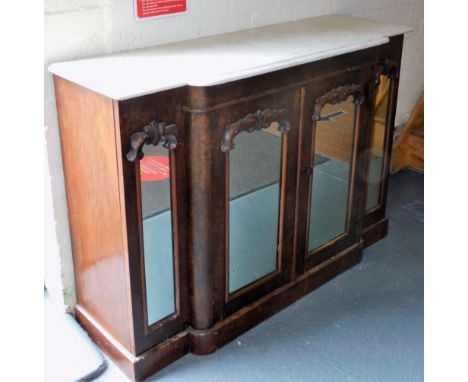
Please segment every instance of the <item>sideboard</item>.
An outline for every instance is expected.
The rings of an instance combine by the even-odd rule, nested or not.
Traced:
[[[134,380],[143,379],[187,353],[208,354],[362,260],[363,248],[386,236],[388,225],[385,209],[403,39],[406,27],[340,15],[326,16],[93,58],[52,64],[49,69],[54,76],[77,293],[76,317],[99,346]]]

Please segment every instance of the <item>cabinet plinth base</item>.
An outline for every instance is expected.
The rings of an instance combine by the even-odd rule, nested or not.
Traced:
[[[188,332],[184,331],[170,338],[166,341],[137,356],[131,353],[105,330],[101,325],[95,321],[83,307],[77,305],[75,308],[75,314],[77,319],[97,345],[108,355],[131,380],[136,381],[142,381],[189,352]]]
[[[137,356],[133,355],[89,315],[83,307],[76,305],[75,313],[78,320],[91,337],[99,346],[132,380],[137,381],[143,380],[189,352],[200,355],[212,353],[241,334],[245,332],[338,275],[360,262],[362,258],[363,241],[334,256],[299,276],[293,281],[279,288],[219,322],[211,328],[206,330],[200,330],[188,329],[170,338],[166,341]]]
[[[369,246],[382,239],[387,235],[388,231],[388,220],[389,219],[385,218],[371,225],[363,230],[362,235],[364,242],[364,248],[367,248]]]
[[[363,243],[361,242],[332,257],[301,275],[291,282],[266,295],[258,300],[226,318],[207,330],[191,330],[189,334],[191,352],[195,354],[208,354],[213,352],[240,335],[312,291],[336,276],[360,262],[362,258]]]

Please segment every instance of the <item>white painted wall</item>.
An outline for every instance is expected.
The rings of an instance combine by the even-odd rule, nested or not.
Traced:
[[[222,33],[332,13],[341,13],[365,17],[373,19],[411,25],[415,30],[405,37],[396,123],[401,124],[406,120],[422,89],[424,80],[423,68],[423,0],[202,0],[191,0],[189,13],[185,15],[135,22],[133,15],[133,0],[45,0],[45,68],[52,62],[85,57]],[[57,120],[51,74],[45,73],[45,130],[48,159],[47,163],[50,176],[46,189],[46,196],[51,203],[46,203],[46,282],[52,296],[63,293],[65,305],[71,305],[75,302],[70,240]]]

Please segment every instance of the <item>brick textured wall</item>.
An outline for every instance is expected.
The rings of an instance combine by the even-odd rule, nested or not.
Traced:
[[[423,0],[202,0],[191,0],[188,15],[135,22],[133,15],[133,0],[45,0],[45,67],[51,62],[79,58],[194,38],[332,13],[342,13],[402,24],[411,25],[414,30],[405,38],[396,123],[401,124],[406,120],[422,89],[424,80],[423,69]],[[51,76],[46,72],[45,95],[45,130],[53,205],[47,209],[46,231],[56,233],[47,237],[55,238],[56,242],[47,241],[51,249],[46,251],[46,261],[59,262],[66,305],[74,303],[74,287],[65,195],[53,87]]]

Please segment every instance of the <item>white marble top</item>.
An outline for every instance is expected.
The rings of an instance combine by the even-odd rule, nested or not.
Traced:
[[[341,15],[328,15],[319,17],[208,37],[115,54],[80,60],[50,64],[49,71],[61,77],[116,100],[123,100],[151,93],[187,85],[198,86],[216,85],[334,56],[387,43],[389,37],[411,31],[408,27]]]

